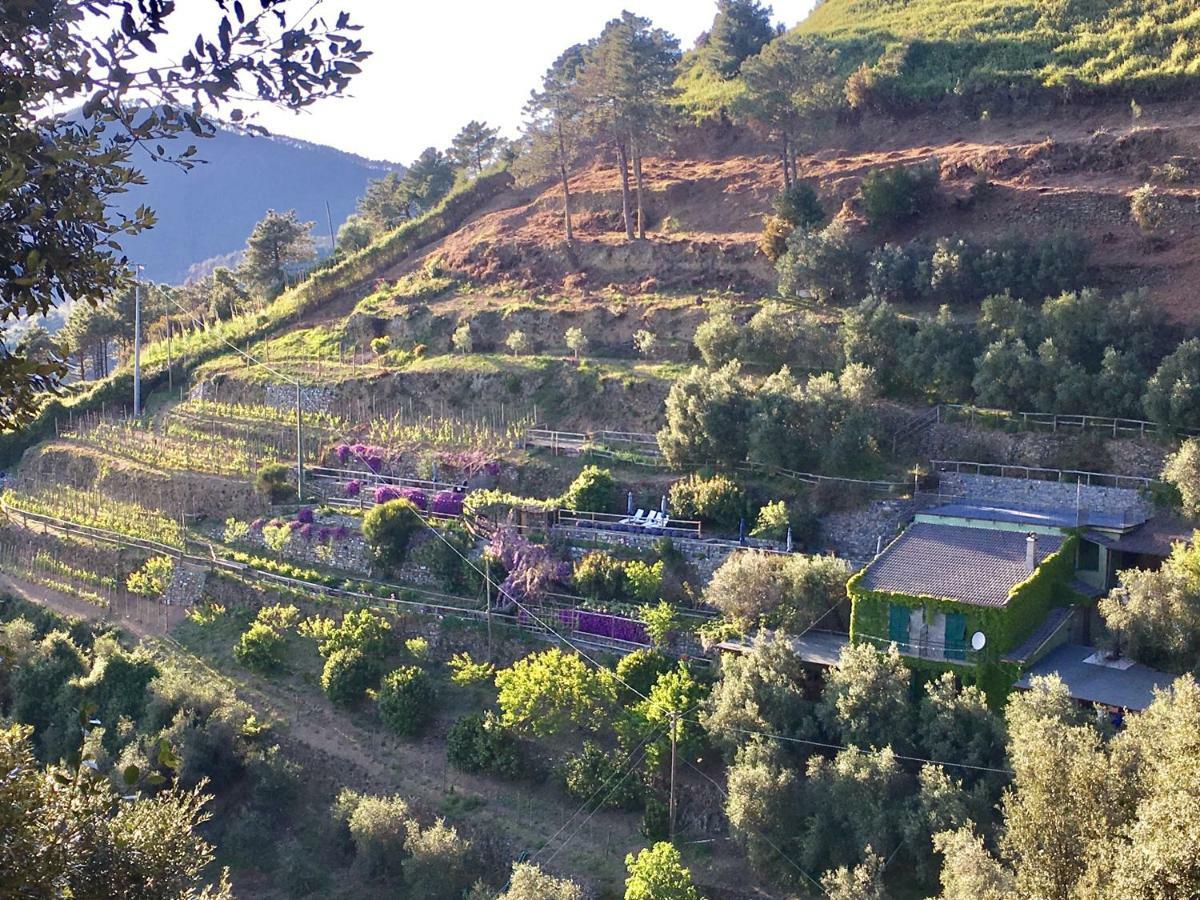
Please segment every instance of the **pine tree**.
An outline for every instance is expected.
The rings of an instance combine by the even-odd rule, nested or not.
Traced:
[[[516,168],[519,176],[529,175],[535,181],[552,172],[560,179],[563,192],[563,211],[565,235],[569,244],[574,238],[572,219],[569,171],[580,150],[579,124],[582,112],[576,88],[584,59],[584,45],[576,44],[564,51],[544,74],[541,91],[534,91],[525,109],[529,119],[525,135],[527,149]]]
[[[763,6],[756,0],[717,0],[718,11],[705,42],[705,54],[707,63],[724,78],[731,78],[738,74],[743,62],[756,54],[775,37],[776,33],[771,23],[772,7]]]
[[[629,170],[631,161],[635,180],[637,237],[645,237],[642,160],[645,145],[662,132],[670,114],[669,100],[675,95],[674,80],[680,55],[678,40],[663,29],[654,28],[648,19],[624,12],[620,18],[611,20],[598,38],[588,46],[577,89],[592,131],[612,145],[616,152],[622,191],[622,211],[627,239],[634,238],[634,215],[630,203]]]
[[[454,183],[454,165],[445,154],[433,147],[427,147],[413,162],[403,176],[402,186],[419,212],[426,212],[448,194]]]
[[[486,123],[471,119],[453,139],[447,155],[460,168],[477,176],[496,157],[501,145],[498,128],[488,127]]]
[[[269,296],[277,294],[284,285],[287,266],[310,260],[316,255],[311,234],[313,222],[301,223],[294,209],[283,214],[269,209],[267,215],[256,225],[247,241],[246,249],[241,269],[247,281],[262,293]]]

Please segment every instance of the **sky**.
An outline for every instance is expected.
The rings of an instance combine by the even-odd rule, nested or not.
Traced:
[[[605,23],[627,8],[675,34],[684,50],[710,25],[717,5],[709,0],[573,0],[435,0],[429,3],[400,0],[323,0],[317,10],[330,17],[345,9],[363,29],[360,35],[373,54],[351,85],[348,96],[324,101],[298,114],[270,108],[259,112],[256,121],[273,132],[333,146],[374,159],[408,163],[430,144],[444,148],[460,127],[471,119],[484,120],[514,137],[521,122],[521,108],[551,62],[567,47],[597,35]],[[186,0],[172,18],[172,32],[196,34],[214,6]],[[791,27],[808,13],[815,0],[773,0],[775,19]]]

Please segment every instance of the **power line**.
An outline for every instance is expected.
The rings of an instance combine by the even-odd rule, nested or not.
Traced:
[[[539,625],[598,669],[605,672],[633,693],[644,700],[653,703],[668,712],[673,712],[655,701],[620,677],[615,671],[602,665],[557,631],[508,591],[502,585],[496,585],[500,596],[505,597],[528,615]],[[418,517],[422,524],[480,576],[491,582],[490,576],[479,568],[472,560],[446,539],[444,535],[425,520]],[[357,457],[362,455],[351,446],[350,449]]]
[[[764,833],[758,832],[759,836],[787,862],[814,885],[824,895],[828,897],[828,893],[817,879],[813,878],[804,868],[797,863]],[[729,795],[725,788],[685,758],[684,763],[708,781],[721,793],[724,798],[728,799]]]
[[[620,774],[620,780],[588,815],[576,830],[551,856],[547,861],[548,864],[559,852],[566,847],[598,809],[602,807],[641,761],[644,752],[639,755],[637,759],[633,759],[646,745],[660,736],[667,726],[665,725],[656,732],[648,735],[626,756],[626,761],[633,761],[626,769],[613,772],[577,809],[572,815],[533,857],[534,860],[549,847],[558,836],[570,826],[576,817],[593,802],[600,793]]]
[[[725,729],[739,732],[743,734],[838,751],[851,751],[864,755],[870,755],[879,751],[861,748],[851,745],[843,745],[800,738],[726,725]],[[925,763],[942,767],[953,767],[1013,776],[1015,772],[1011,770],[950,761],[943,761],[917,756],[897,754],[893,752],[894,758],[904,761]],[[691,719],[689,721],[707,728],[699,720]]]

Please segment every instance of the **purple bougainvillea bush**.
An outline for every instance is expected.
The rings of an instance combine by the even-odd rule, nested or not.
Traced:
[[[431,508],[432,512],[443,515],[456,516],[462,516],[463,510],[464,494],[452,491],[441,491],[433,496]]]
[[[419,489],[410,487],[389,485],[383,485],[375,488],[373,498],[376,505],[399,499],[404,499],[410,501],[419,509],[423,511],[428,508],[427,494]]]

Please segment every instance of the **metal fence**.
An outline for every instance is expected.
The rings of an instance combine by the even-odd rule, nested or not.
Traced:
[[[997,427],[1014,427],[1022,430],[1094,432],[1114,436],[1163,436],[1164,430],[1157,422],[1127,418],[1090,415],[1067,415],[1054,413],[1020,412],[981,408],[968,405],[943,403],[935,406],[937,422],[965,421],[972,425],[989,425]],[[1166,437],[1200,435],[1200,428],[1167,430]]]
[[[1077,470],[1067,470],[1007,464],[997,464],[957,460],[931,460],[931,467],[938,472],[952,472],[959,474],[1039,480],[1072,484],[1080,484],[1091,487],[1107,487],[1140,490],[1158,483],[1153,479],[1140,476],[1133,476]]]

